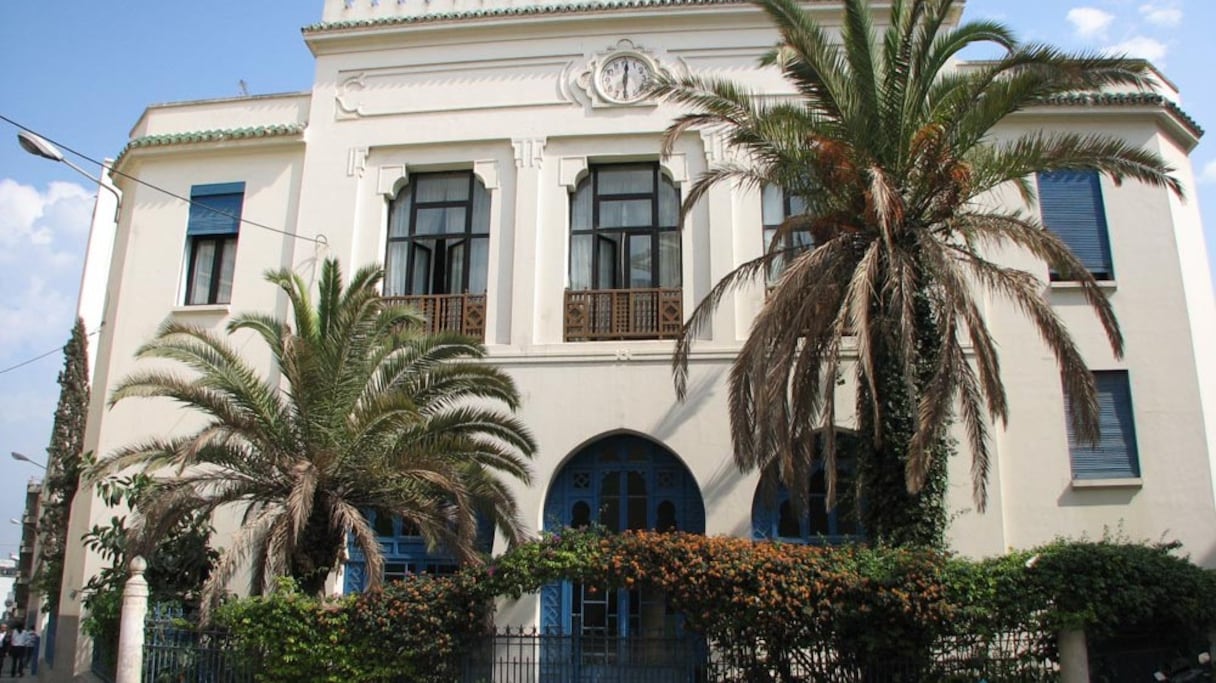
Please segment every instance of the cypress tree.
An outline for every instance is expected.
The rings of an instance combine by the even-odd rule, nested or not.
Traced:
[[[64,366],[58,377],[61,390],[48,449],[47,473],[43,488],[41,514],[37,524],[40,546],[40,562],[31,585],[44,597],[44,609],[55,612],[59,602],[71,506],[77,490],[84,459],[83,447],[90,394],[86,333],[83,321],[78,318],[64,350]]]

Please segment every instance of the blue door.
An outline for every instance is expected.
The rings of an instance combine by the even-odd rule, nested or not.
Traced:
[[[548,679],[581,681],[615,680],[629,670],[629,680],[682,680],[670,675],[693,665],[684,651],[691,652],[687,638],[683,637],[678,616],[670,609],[664,595],[652,590],[610,589],[597,585],[566,582],[542,588],[542,630],[563,645],[546,649],[545,658],[550,662]],[[553,480],[545,506],[545,529],[553,530],[567,527],[580,528],[596,525],[610,532],[633,530],[687,531],[704,534],[704,508],[698,487],[685,466],[674,454],[655,442],[635,435],[614,435],[589,444],[566,463]]]

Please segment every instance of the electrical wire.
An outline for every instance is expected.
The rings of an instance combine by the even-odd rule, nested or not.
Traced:
[[[327,245],[328,241],[322,234],[315,237],[308,237],[253,221],[232,213],[216,209],[116,169],[102,162],[76,150],[65,144],[42,134],[0,113],[0,119],[26,132],[37,136],[59,148],[100,167],[109,172],[184,202],[192,206],[199,206],[217,214],[234,219],[243,224],[277,233],[291,238],[309,241],[319,245]]]
[[[61,346],[6,368],[0,369],[0,375],[13,371],[59,352],[63,351],[63,347]],[[94,336],[100,332],[100,328],[90,333],[86,334],[86,338]]]
[[[110,172],[184,202],[192,206],[198,205],[214,213],[234,219],[243,224],[277,233],[291,238],[310,241],[318,245],[327,246],[328,242],[324,235],[308,237],[253,221],[238,215],[216,209],[116,169],[81,152],[59,141],[42,134],[0,113],[0,119],[26,132],[37,136],[58,148]],[[14,371],[50,356],[62,350],[62,346],[0,370],[0,375]],[[85,335],[89,337],[96,335],[101,329]]]

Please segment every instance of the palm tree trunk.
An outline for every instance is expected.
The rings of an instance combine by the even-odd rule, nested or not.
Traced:
[[[877,543],[898,546],[944,548],[947,517],[945,503],[947,479],[947,461],[953,450],[951,441],[944,433],[934,441],[925,485],[916,493],[909,493],[905,476],[908,446],[915,431],[917,403],[904,382],[900,355],[891,347],[896,341],[889,335],[879,335],[875,342],[876,385],[882,400],[880,418],[874,414],[870,391],[864,384],[859,388],[858,405],[861,434],[867,436],[858,464],[858,480],[862,504],[860,516],[868,537]],[[919,389],[927,384],[940,347],[939,330],[927,300],[921,296],[917,308],[917,365],[915,379]],[[875,422],[880,419],[881,446],[868,436],[875,434]]]
[[[314,510],[304,529],[300,540],[291,556],[291,574],[303,593],[320,597],[324,595],[326,581],[331,572],[337,567],[341,551],[346,540],[344,534],[334,530],[330,515],[319,504]]]

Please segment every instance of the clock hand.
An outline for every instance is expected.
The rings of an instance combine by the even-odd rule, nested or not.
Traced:
[[[626,60],[624,63],[624,76],[622,89],[623,89],[622,95],[625,97],[628,97],[629,90],[628,89],[628,84],[630,67],[630,63]]]

